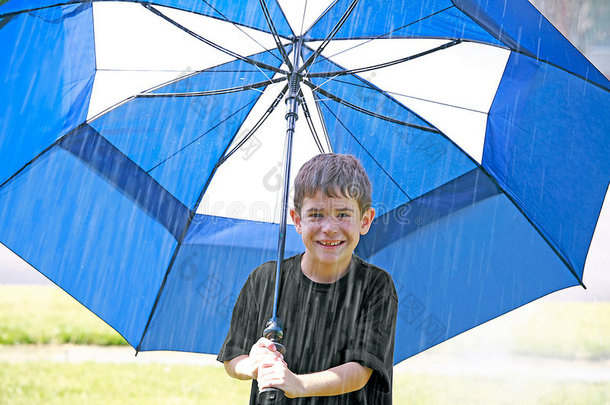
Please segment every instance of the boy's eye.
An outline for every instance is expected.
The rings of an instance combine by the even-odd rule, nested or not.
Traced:
[[[350,214],[348,213],[339,213],[338,216],[340,218],[349,218],[350,216]]]

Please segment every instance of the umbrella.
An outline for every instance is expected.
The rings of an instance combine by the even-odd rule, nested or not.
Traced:
[[[399,297],[395,363],[555,290],[582,284],[583,269],[610,180],[609,82],[528,1],[494,2],[467,0],[298,2],[294,1],[93,1],[11,0],[0,6],[0,101],[3,108],[0,133],[0,241],[118,331],[137,350],[172,350],[217,353],[226,334],[234,301],[249,272],[262,262],[302,251],[301,242],[290,223],[281,226],[290,189],[284,188],[301,164],[319,152],[355,154],[371,177],[377,219],[355,253],[392,273]]]

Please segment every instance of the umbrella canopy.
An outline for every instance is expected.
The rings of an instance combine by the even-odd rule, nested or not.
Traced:
[[[222,344],[236,297],[250,270],[277,256],[286,130],[284,101],[290,76],[295,76],[300,105],[292,156],[292,172],[318,152],[355,154],[370,175],[377,217],[369,234],[362,239],[355,253],[391,272],[399,295],[395,361],[399,361],[488,320],[556,290],[581,284],[586,257],[610,180],[610,83],[526,0],[492,2],[472,0],[372,1],[124,1],[9,0],[0,7],[0,102],[3,108],[0,130],[0,241],[112,326],[137,350],[174,350],[216,353]],[[289,224],[286,236],[286,256],[304,250],[299,237]]]

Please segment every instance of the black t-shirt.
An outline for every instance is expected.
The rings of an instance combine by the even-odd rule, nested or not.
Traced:
[[[286,259],[282,267],[278,315],[283,321],[284,338],[282,342],[286,348],[285,360],[290,370],[297,374],[303,374],[321,371],[352,361],[374,370],[368,382],[361,390],[337,396],[285,399],[285,404],[368,404],[379,405],[392,403],[391,393],[394,340],[397,310],[397,296],[391,277],[383,270],[365,262],[353,255],[348,273],[334,283],[324,284],[313,282],[302,273],[300,265],[302,254]],[[217,359],[222,362],[244,354],[248,354],[253,344],[262,336],[262,332],[272,313],[275,278],[275,262],[267,262],[252,272],[242,289],[234,308],[230,329]],[[257,383],[253,380],[250,403],[256,405]]]

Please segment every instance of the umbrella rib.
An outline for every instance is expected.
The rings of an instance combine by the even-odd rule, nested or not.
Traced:
[[[125,104],[137,98],[137,94],[128,97],[107,108],[86,120],[86,123],[90,123]],[[187,79],[196,75],[204,71],[195,71],[187,74],[173,79],[168,81],[154,86],[144,91],[149,92],[154,91],[163,87],[168,86],[174,83]],[[109,71],[115,71],[113,70],[106,70]]]
[[[281,100],[288,89],[288,85],[286,85],[280,92],[277,97],[276,97],[263,115],[259,119],[252,129],[249,130],[249,131],[239,143],[228,152],[220,159],[218,164],[221,165],[227,160],[244,144],[248,141],[266,120],[275,109]]]
[[[236,89],[233,91],[226,91],[230,89],[219,90],[214,90],[209,92],[175,93],[149,93],[151,92],[174,83],[187,79],[205,71],[190,72],[190,74],[177,78],[153,87],[149,89],[144,93],[140,93],[129,97],[121,101],[90,118],[85,122],[90,123],[94,121],[98,118],[119,107],[124,104],[137,98],[154,97],[176,97],[199,96],[205,96],[223,94],[239,91],[241,89],[237,87],[231,89]],[[280,78],[270,79],[264,82],[260,82],[252,85],[244,86],[243,90],[246,90],[248,86],[254,89],[259,87],[263,87],[267,84],[272,84],[286,80],[285,76]]]
[[[164,14],[154,7],[147,3],[148,4],[142,4],[146,9],[195,38],[216,49],[228,55],[258,67],[273,71],[273,72],[278,73],[287,74],[288,72],[270,65],[260,62],[239,54],[221,46],[212,41],[211,41],[192,31]]]
[[[414,124],[399,120],[383,115],[374,112],[358,106],[351,103],[325,90],[318,88],[312,83],[304,79],[303,82],[315,91],[328,98],[364,114],[393,123],[421,130],[428,132],[442,134],[439,130]]]
[[[301,100],[301,106],[303,110],[304,115],[316,145],[321,153],[325,152],[314,125],[311,116],[310,111],[305,100],[302,94],[300,98]]]
[[[365,85],[348,82],[341,80],[337,80],[335,81],[346,85],[353,86],[370,90],[374,90],[382,93],[386,93],[392,95],[400,96],[412,99],[426,102],[438,105],[454,108],[458,109],[487,115],[488,112],[461,106],[428,99],[391,91],[379,89]],[[328,81],[327,81],[316,87],[320,87]]]
[[[69,131],[63,135],[56,140],[25,164],[12,175],[8,178],[0,185],[0,189],[3,187],[24,170],[31,165],[57,145],[61,142],[69,135],[71,131]],[[77,128],[86,125],[83,123],[76,127]]]
[[[145,73],[187,73],[190,71],[186,69],[139,69],[117,68],[97,68],[95,72],[122,72]],[[189,72],[198,73],[204,71],[203,69],[198,71],[191,71]]]
[[[167,161],[192,145],[200,139],[234,116],[235,115],[254,102],[256,100],[252,100],[213,126],[206,131],[202,134],[191,141],[158,163],[154,166],[147,170],[147,173],[149,173]]]
[[[234,26],[245,35],[257,44],[263,49],[279,61],[281,62],[283,60],[279,58],[268,49],[262,44],[253,37],[243,30],[240,25],[230,20],[221,12],[206,0],[203,0],[204,4],[205,3],[217,13],[227,22],[233,25]]]
[[[109,107],[92,117],[91,117],[85,122],[90,123],[94,121],[100,117],[125,104],[139,97],[147,97],[147,94],[151,94],[150,92],[154,91],[177,82],[182,81],[189,78],[197,75],[201,73],[206,72],[206,70],[202,70],[189,73],[185,75],[168,81],[152,87],[148,89],[143,93],[136,94],[128,97]],[[158,93],[162,98],[164,93]],[[184,92],[182,96],[186,96]],[[112,69],[107,71],[113,71]],[[270,82],[273,79],[269,79]],[[223,94],[222,92],[217,94]]]
[[[333,148],[328,134],[328,130],[326,126],[322,111],[321,112],[320,103],[316,101],[318,100],[322,101],[321,100],[318,95],[312,92],[312,96],[314,97],[315,105],[319,120],[323,130],[327,147],[329,152],[333,152]]]
[[[414,199],[409,195],[387,171],[375,158],[371,153],[356,137],[336,114],[332,110],[328,105],[322,101],[321,102],[335,118],[344,128],[348,133],[358,144],[378,166],[388,177],[405,196],[411,201]]]
[[[86,7],[86,3],[91,1],[82,0],[80,1],[71,1],[55,3],[47,6],[37,7],[11,12],[4,14],[0,14],[0,19],[5,18],[10,18],[21,14],[28,13],[32,17],[34,17],[45,22],[56,23],[66,16],[72,16],[80,12],[79,9]],[[61,6],[68,6],[73,5],[81,3],[81,4],[78,8],[62,17],[54,20],[50,19],[46,19],[38,15],[31,14],[32,12],[51,8]],[[0,4],[4,4],[3,0]]]
[[[436,12],[404,25],[386,33],[370,38],[369,38],[364,42],[353,46],[347,49],[341,51],[328,57],[331,58],[366,44],[371,41],[385,37],[393,33],[409,26],[415,24],[424,20],[432,17],[440,13],[442,13],[456,6],[452,5]],[[347,39],[354,39],[352,38],[344,38]]]
[[[277,78],[247,85],[223,89],[194,92],[157,93],[140,93],[135,96],[141,98],[173,97],[200,97],[226,94],[248,90],[256,89],[267,86],[267,85],[285,81],[287,77],[283,76]]]
[[[327,83],[333,80],[337,76],[333,76],[327,79],[327,80],[320,84],[315,86],[315,88],[311,89],[315,91],[316,89],[320,88],[326,84]]]
[[[318,73],[311,73],[306,76],[312,78],[317,77],[333,77],[357,74],[369,71],[388,67],[416,59],[430,54],[439,51],[452,47],[461,43],[462,39],[457,39],[439,46],[414,55],[412,55],[395,60],[365,67],[348,70],[344,70]]]
[[[351,13],[359,1],[360,0],[353,0],[350,5],[337,23],[329,33],[325,39],[320,46],[316,50],[299,69],[298,72],[301,73],[310,66],[321,53],[331,40],[332,40],[339,30],[344,24]]]
[[[328,12],[340,1],[338,0],[333,0],[333,2],[318,16],[314,22],[310,24],[308,28],[301,34],[303,36],[307,34]],[[303,19],[304,21],[304,17],[303,15]],[[305,16],[305,11],[304,14]]]
[[[222,66],[222,64],[199,70],[191,70],[191,71],[183,69],[138,69],[116,68],[97,68],[96,71],[99,72],[129,72],[156,73],[160,72],[165,73],[173,72],[180,73],[189,73],[193,74],[204,73],[212,70],[215,72],[245,73],[252,72],[259,72],[259,69],[221,69],[217,66]],[[182,77],[178,78],[181,79]]]
[[[304,23],[306,13],[308,2],[308,0],[305,0],[305,3],[303,7],[303,11],[301,20],[301,24],[299,32],[299,35],[303,35]]]
[[[259,0],[265,19],[267,23],[272,34],[272,36],[276,44],[276,46],[280,53],[284,62],[287,66],[290,71],[292,71],[293,67],[280,40],[279,35],[269,13],[268,7],[267,6],[265,0]]]
[[[488,112],[475,109],[461,106],[432,100],[419,97],[412,96],[405,94],[383,90],[382,92],[393,95],[400,96],[412,99],[426,102],[438,105],[443,106],[449,107],[471,112],[488,115]]]

